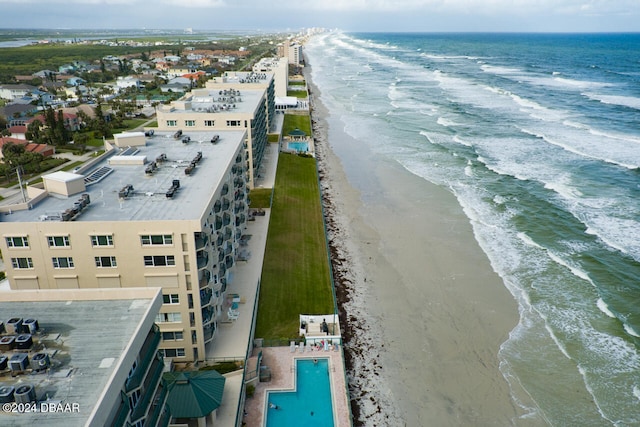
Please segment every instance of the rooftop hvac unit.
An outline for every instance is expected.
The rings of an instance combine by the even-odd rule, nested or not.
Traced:
[[[90,195],[87,193],[85,193],[81,196],[85,203],[85,206],[89,204],[90,204]]]
[[[29,358],[27,353],[14,353],[9,360],[9,367],[12,372],[21,372],[26,370],[29,366]]]
[[[12,334],[18,334],[20,331],[20,326],[22,325],[23,319],[21,318],[10,318],[6,323],[6,327],[7,333]]]
[[[0,355],[0,371],[3,371],[7,369],[8,359],[8,357],[3,355]]]
[[[21,331],[22,333],[35,334],[39,328],[39,324],[37,320],[38,319],[30,318],[24,320],[22,326]]]
[[[68,209],[64,211],[61,216],[62,217],[62,221],[69,221],[73,218],[74,214],[72,209]]]
[[[0,387],[0,403],[10,403],[14,401],[14,397],[15,389],[13,386],[4,386]]]
[[[14,396],[16,403],[24,403],[24,404],[36,401],[36,393],[35,388],[31,385],[23,385],[18,387],[15,391]]]
[[[12,336],[6,336],[0,337],[0,351],[10,351],[14,349],[15,347],[15,340],[16,336],[10,335]]]
[[[49,355],[46,353],[36,353],[31,361],[31,366],[33,370],[38,371],[44,370],[49,368],[51,364]]]
[[[16,337],[15,342],[15,348],[21,350],[27,350],[31,348],[33,344],[33,339],[31,334],[21,334]]]

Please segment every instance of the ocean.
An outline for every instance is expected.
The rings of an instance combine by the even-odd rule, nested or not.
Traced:
[[[392,159],[417,176],[445,188],[455,196],[469,220],[476,240],[518,305],[520,320],[496,353],[502,373],[511,390],[513,401],[532,417],[557,426],[640,425],[640,34],[422,34],[346,33],[337,31],[313,36],[304,48],[312,67],[312,78],[332,116],[339,117],[347,134],[367,144],[377,155]],[[586,391],[591,399],[575,398]]]

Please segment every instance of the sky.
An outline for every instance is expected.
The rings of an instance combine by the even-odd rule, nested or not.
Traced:
[[[640,32],[640,0],[0,0],[0,28],[131,29],[188,29],[207,31],[226,30],[293,31],[313,27],[335,28],[352,32]]]

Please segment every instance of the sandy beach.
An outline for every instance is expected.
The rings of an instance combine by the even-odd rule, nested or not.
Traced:
[[[334,272],[345,338],[345,352],[355,425],[377,426],[384,425],[396,426],[522,425],[522,412],[512,400],[509,388],[499,369],[498,350],[518,321],[517,305],[474,238],[471,225],[452,194],[409,173],[398,164],[371,153],[366,144],[347,135],[338,117],[333,117],[319,101],[319,90],[312,84],[308,68],[305,75],[312,91],[313,125],[329,230]]]

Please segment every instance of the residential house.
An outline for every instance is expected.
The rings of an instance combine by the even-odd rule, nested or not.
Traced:
[[[0,84],[0,98],[12,101],[18,99],[22,98],[36,90],[35,86],[24,84]]]

